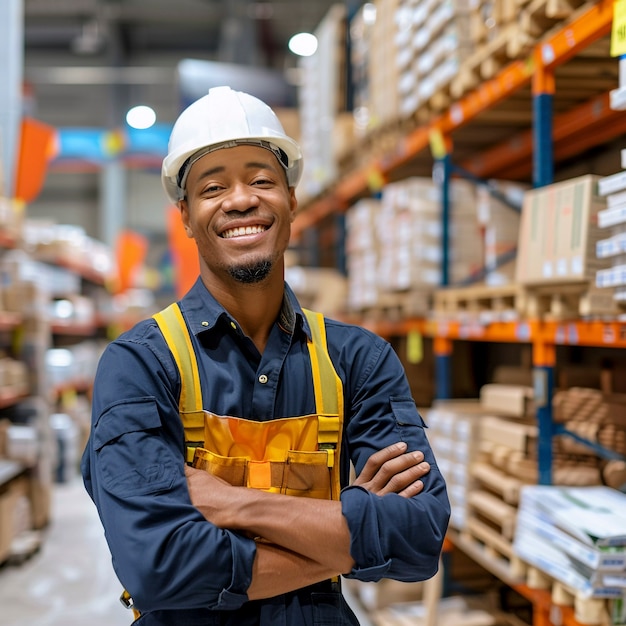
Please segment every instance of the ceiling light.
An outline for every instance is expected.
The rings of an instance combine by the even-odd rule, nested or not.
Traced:
[[[364,4],[362,9],[363,13],[363,21],[368,25],[373,25],[376,21],[376,14],[377,10],[375,4],[371,3]]]
[[[299,33],[291,37],[288,44],[290,51],[299,56],[311,56],[316,52],[318,44],[317,38],[312,33]]]
[[[153,109],[144,105],[140,105],[132,108],[127,112],[126,121],[129,126],[136,129],[147,129],[154,125],[156,119],[156,115]]]

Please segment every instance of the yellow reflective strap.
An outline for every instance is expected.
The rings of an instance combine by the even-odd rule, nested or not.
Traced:
[[[332,443],[336,443],[339,438],[340,421],[338,415],[318,415],[318,443],[323,444]]]
[[[196,358],[187,326],[177,303],[173,303],[165,309],[153,315],[176,361],[181,377],[181,391],[179,403],[180,412],[202,411],[202,396]]]
[[[339,415],[339,400],[337,392],[337,375],[326,348],[326,337],[324,319],[322,314],[304,309],[312,334],[312,341],[308,345],[311,358],[317,410],[318,415],[330,414]]]
[[[317,412],[318,416],[318,441],[319,449],[327,451],[327,464],[333,473],[332,488],[332,499],[338,499],[340,490],[339,468],[336,464],[336,458],[340,450],[343,424],[343,384],[336,371],[328,353],[324,318],[323,314],[303,309],[309,323],[312,339],[308,344],[311,360]]]

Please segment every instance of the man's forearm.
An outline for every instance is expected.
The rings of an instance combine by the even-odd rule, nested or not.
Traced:
[[[350,555],[350,533],[339,502],[297,497],[271,493],[243,487],[233,487],[203,471],[186,468],[192,502],[205,518],[220,528],[238,531],[261,537],[272,543],[317,562],[335,574],[349,572],[353,566],[353,561]]]
[[[253,567],[252,583],[248,589],[248,596],[250,600],[263,599],[292,591],[327,579],[339,573],[331,570],[319,563],[275,545],[258,542],[256,555]]]
[[[244,497],[233,506],[234,516],[228,527],[237,530],[246,530],[278,545],[319,562],[337,573],[346,573],[352,569],[354,562],[350,554],[350,533],[339,502],[266,493],[248,489]]]

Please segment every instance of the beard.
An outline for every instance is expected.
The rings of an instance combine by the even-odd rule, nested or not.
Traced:
[[[271,260],[265,259],[248,265],[231,267],[228,270],[232,278],[238,282],[245,284],[255,284],[261,282],[270,274],[273,264]]]

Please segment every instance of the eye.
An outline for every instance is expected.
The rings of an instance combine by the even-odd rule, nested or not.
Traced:
[[[215,184],[210,184],[203,188],[202,193],[202,195],[213,195],[218,193],[223,189],[221,185]]]
[[[258,186],[270,186],[274,184],[274,183],[273,179],[263,176],[261,176],[252,181],[251,185]]]

